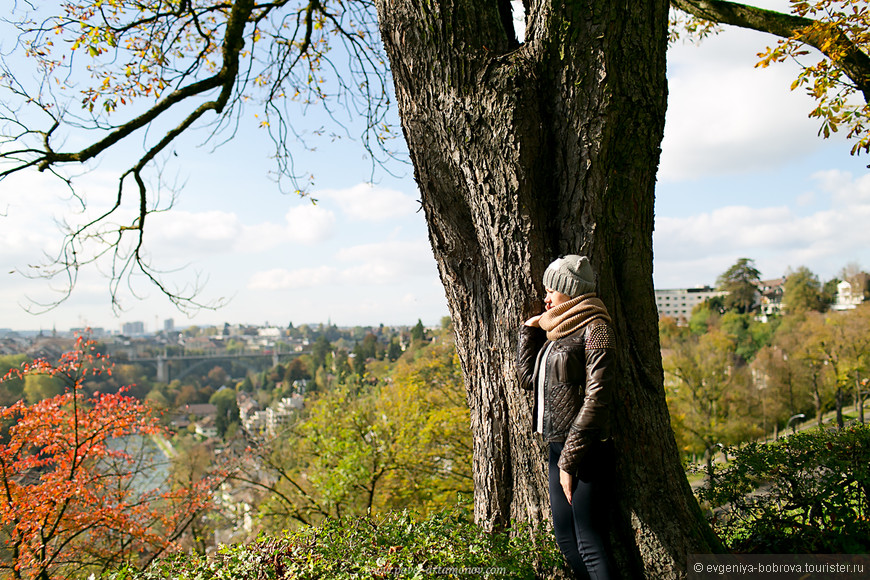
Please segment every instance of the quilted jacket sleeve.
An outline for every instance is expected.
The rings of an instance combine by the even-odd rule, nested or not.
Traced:
[[[585,365],[586,375],[584,397],[582,407],[574,419],[569,432],[558,464],[561,469],[569,473],[576,473],[581,460],[594,442],[605,439],[609,436],[610,418],[610,404],[612,399],[615,347],[615,336],[610,326],[603,322],[595,322],[586,330],[585,349]]]
[[[546,340],[546,334],[541,328],[524,325],[519,329],[519,336],[517,354],[517,371],[520,384],[524,389],[529,390],[534,389],[534,383],[535,367],[538,353]]]

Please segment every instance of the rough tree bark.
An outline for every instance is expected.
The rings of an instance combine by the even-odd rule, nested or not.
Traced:
[[[558,254],[581,253],[589,255],[599,276],[599,293],[613,316],[618,335],[618,390],[614,412],[618,470],[617,503],[612,511],[616,555],[623,577],[679,577],[685,573],[687,554],[720,549],[694,500],[680,464],[665,402],[652,281],[652,239],[654,188],[666,107],[665,55],[668,2],[664,0],[526,1],[528,16],[525,43],[515,41],[508,0],[377,0],[381,31],[392,68],[403,129],[413,161],[432,246],[453,317],[472,418],[475,474],[475,517],[487,527],[507,526],[512,518],[540,523],[549,516],[542,447],[531,434],[531,396],[518,388],[515,369],[515,342],[520,321],[542,309],[540,280],[545,266]]]

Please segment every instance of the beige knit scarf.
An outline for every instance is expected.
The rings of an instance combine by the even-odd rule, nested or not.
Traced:
[[[611,319],[603,302],[593,292],[579,296],[546,311],[539,320],[540,327],[546,331],[547,340],[556,340],[569,335],[596,319],[600,319],[610,324]]]

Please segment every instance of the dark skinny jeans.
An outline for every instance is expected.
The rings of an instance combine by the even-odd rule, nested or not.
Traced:
[[[558,462],[564,443],[549,443],[549,489],[555,537],[560,549],[577,577],[582,579],[605,580],[610,578],[610,563],[608,552],[607,508],[611,505],[610,491],[612,479],[612,445],[604,443],[594,445],[582,460],[577,474],[574,474],[572,501],[570,505],[560,484]]]

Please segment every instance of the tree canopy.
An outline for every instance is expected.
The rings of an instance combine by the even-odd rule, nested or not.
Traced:
[[[212,476],[189,482],[187,486],[171,487],[154,476],[156,461],[140,448],[150,436],[166,434],[151,408],[123,392],[86,397],[82,392],[86,378],[112,373],[109,361],[95,352],[95,342],[79,337],[74,350],[63,355],[56,365],[40,359],[9,370],[0,382],[46,375],[61,381],[66,391],[29,405],[22,401],[0,409],[0,420],[4,432],[0,447],[0,515],[4,524],[2,530],[3,555],[1,567],[9,578],[75,578],[119,564],[147,562],[174,546],[195,517],[210,503],[212,489],[220,480]]]
[[[760,280],[760,272],[754,265],[754,260],[747,258],[739,258],[736,263],[719,276],[716,283],[717,289],[728,292],[724,299],[726,309],[734,309],[741,313],[747,313],[752,311],[756,302],[758,291],[758,284]]]
[[[809,310],[824,311],[831,298],[825,296],[820,282],[817,276],[804,265],[795,270],[787,272],[783,295],[784,308],[793,312],[804,312]]]

